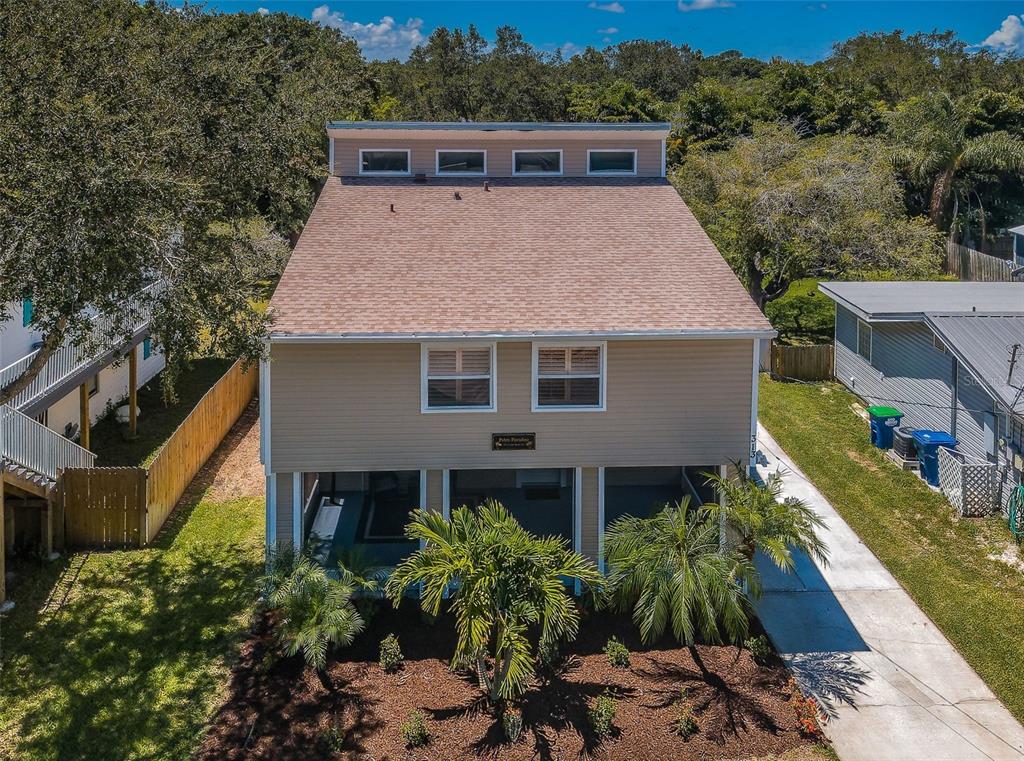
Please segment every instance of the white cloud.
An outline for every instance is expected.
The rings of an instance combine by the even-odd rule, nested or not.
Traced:
[[[620,14],[625,13],[625,9],[621,3],[616,0],[608,3],[600,3],[595,0],[592,0],[587,7],[591,9]]]
[[[564,57],[568,58],[581,52],[584,50],[580,46],[574,43],[568,41],[558,47]]]
[[[262,16],[266,16],[270,13],[269,9],[262,7],[257,8],[257,13]]]
[[[734,7],[735,4],[729,0],[678,0],[677,7],[680,12],[700,11],[705,10]]]
[[[992,33],[977,47],[987,47],[999,52],[1007,53],[1016,52],[1024,52],[1024,24],[1022,20],[1024,16],[1010,15],[1005,18],[998,29]]]
[[[597,32],[598,34],[607,35],[613,35],[618,33],[619,29],[611,25],[610,27],[598,29]]]
[[[426,38],[422,31],[423,23],[422,18],[410,18],[403,24],[397,24],[392,16],[383,16],[378,23],[370,22],[365,24],[347,20],[342,12],[330,10],[327,4],[314,9],[312,19],[321,25],[337,29],[354,38],[364,55],[368,58],[380,60],[394,58],[405,59],[414,47],[424,42]]]

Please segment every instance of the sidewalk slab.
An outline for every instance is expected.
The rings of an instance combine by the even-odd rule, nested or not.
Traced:
[[[764,428],[758,426],[759,476],[780,472],[784,496],[802,498],[827,524],[822,534],[829,548],[830,562],[824,567],[805,555],[798,556],[794,575],[780,573],[765,557],[755,558],[764,580],[764,594],[755,606],[766,630],[804,692],[817,698],[828,717],[824,730],[842,761],[1024,761],[1024,730],[967,663]]]

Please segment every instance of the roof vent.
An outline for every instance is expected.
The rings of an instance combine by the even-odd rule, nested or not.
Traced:
[[[489,181],[485,181],[483,186],[485,191],[489,192],[490,190]]]
[[[462,200],[462,197],[460,192],[456,191],[454,193],[454,200]]]
[[[394,203],[391,203],[390,206],[390,210],[393,214],[395,211]]]
[[[416,173],[414,176],[414,182],[419,183],[426,183],[427,177],[425,173]]]

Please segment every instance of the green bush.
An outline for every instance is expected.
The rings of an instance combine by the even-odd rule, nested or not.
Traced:
[[[415,710],[410,713],[408,720],[401,727],[401,732],[408,748],[424,747],[430,740],[430,734],[425,721],[424,715],[419,710]]]
[[[335,716],[328,728],[319,733],[319,741],[323,749],[328,753],[340,753],[343,749],[346,735],[339,722]]]
[[[390,634],[380,642],[379,661],[382,670],[389,673],[397,671],[402,665],[404,660],[404,656],[401,650],[397,636],[393,634]]]
[[[672,724],[672,728],[674,732],[687,741],[700,731],[689,705],[683,704],[680,708]]]
[[[511,743],[517,742],[522,732],[523,726],[522,714],[514,710],[506,710],[502,717],[502,725],[504,734],[507,740]]]
[[[763,635],[759,635],[748,639],[744,642],[744,646],[750,651],[753,659],[757,664],[762,666],[767,665],[773,654],[773,649],[767,637]]]
[[[606,693],[593,700],[588,709],[588,718],[590,726],[596,737],[602,739],[610,736],[613,730],[613,724],[616,712],[617,699]]]
[[[624,669],[630,667],[630,656],[629,651],[623,643],[616,637],[612,636],[605,645],[604,651],[611,666]]]

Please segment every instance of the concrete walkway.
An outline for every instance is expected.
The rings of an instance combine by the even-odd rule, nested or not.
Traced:
[[[816,697],[830,717],[824,728],[843,761],[974,761],[1024,759],[1024,730],[989,689],[775,441],[759,426],[760,476],[781,472],[785,495],[805,499],[825,521],[831,563],[823,569],[805,556],[799,558],[795,575],[784,575],[762,557],[757,563],[764,576],[764,595],[756,607],[769,635],[806,693]],[[1024,668],[1024,662],[1006,664],[1007,668]]]

